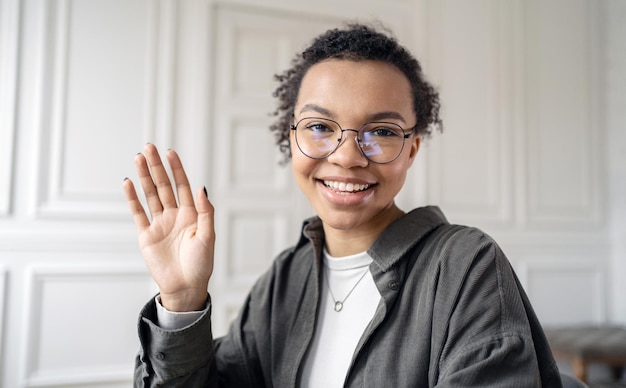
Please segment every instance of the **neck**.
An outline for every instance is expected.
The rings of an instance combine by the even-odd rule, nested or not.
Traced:
[[[326,249],[328,250],[329,254],[335,257],[341,257],[356,254],[367,250],[387,227],[391,223],[405,214],[405,213],[394,205],[393,207],[387,210],[382,214],[369,222],[368,224],[355,229],[348,229],[346,230],[333,228],[325,223],[323,224],[325,236]]]

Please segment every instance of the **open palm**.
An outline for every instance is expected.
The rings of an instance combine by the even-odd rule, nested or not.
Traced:
[[[201,309],[206,301],[208,282],[213,270],[213,260],[215,239],[213,213],[213,207],[202,189],[198,190],[194,200],[185,171],[177,154],[170,149],[166,154],[171,169],[178,198],[178,203],[170,181],[155,145],[147,144],[143,154],[138,154],[135,160],[135,164],[151,216],[150,220],[139,200],[133,182],[127,178],[124,182],[124,192],[139,233],[139,244],[147,266],[160,291],[162,305],[170,311],[188,311]]]

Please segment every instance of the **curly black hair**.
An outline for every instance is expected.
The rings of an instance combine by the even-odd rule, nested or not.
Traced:
[[[294,110],[302,79],[310,68],[317,63],[330,59],[342,59],[354,61],[381,61],[397,67],[408,79],[411,87],[413,98],[413,105],[417,120],[415,132],[423,136],[430,135],[433,127],[442,130],[442,124],[439,115],[440,104],[438,92],[426,81],[419,63],[409,51],[398,43],[395,37],[386,29],[383,33],[372,26],[356,23],[346,24],[345,29],[331,29],[315,38],[307,48],[293,59],[291,68],[281,74],[274,75],[279,85],[272,95],[278,99],[278,106],[274,113],[279,119],[270,126],[270,130],[275,133],[276,143],[286,159],[282,162],[288,161],[291,157],[289,134],[294,115]]]

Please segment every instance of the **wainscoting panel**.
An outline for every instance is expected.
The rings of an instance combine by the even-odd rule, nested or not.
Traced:
[[[96,265],[77,265],[68,263],[51,266],[33,265],[27,273],[26,312],[25,322],[27,327],[23,341],[25,358],[22,366],[24,386],[40,387],[76,384],[129,382],[132,372],[133,357],[139,346],[135,326],[127,323],[137,318],[138,309],[154,294],[152,282],[144,267],[139,264],[121,266],[108,264]]]
[[[287,241],[289,221],[289,213],[283,210],[268,208],[262,210],[249,207],[232,211],[228,231],[230,238],[228,249],[230,253],[227,263],[228,267],[228,278],[230,284],[241,284],[247,287],[258,278],[259,274],[265,272],[270,266],[274,257],[293,242]]]
[[[163,15],[175,15],[174,10],[163,14],[158,1],[127,0],[89,2],[72,0],[45,1],[40,8],[42,24],[38,59],[38,103],[36,112],[38,137],[35,143],[38,172],[36,176],[37,196],[33,211],[38,217],[65,219],[69,218],[120,219],[127,217],[127,209],[121,198],[120,183],[132,164],[132,158],[146,138],[154,139],[154,133],[168,129],[172,100],[172,61],[175,42],[175,20]],[[115,157],[118,152],[128,157],[122,159]]]
[[[486,0],[470,2],[438,1],[431,2],[429,30],[437,39],[432,41],[430,64],[432,70],[430,75],[440,91],[443,108],[444,134],[435,133],[432,140],[428,140],[431,165],[428,174],[428,187],[431,201],[442,206],[448,214],[467,223],[487,223],[501,226],[511,224],[513,203],[511,186],[512,160],[512,115],[511,48],[514,42],[507,22],[512,12],[508,2]]]
[[[602,175],[598,164],[602,136],[598,128],[599,122],[597,97],[599,93],[598,66],[599,51],[597,24],[598,2],[579,0],[573,1],[561,0],[547,3],[536,0],[525,2],[526,38],[524,54],[526,89],[527,148],[525,152],[528,168],[527,201],[527,216],[529,224],[542,227],[563,226],[593,227],[598,225],[601,217]]]
[[[7,324],[6,320],[5,320],[8,301],[7,296],[7,271],[4,265],[0,264],[0,364],[6,355],[5,350],[5,341],[4,341],[7,330],[6,328]]]
[[[7,216],[11,212],[12,180],[14,168],[14,147],[17,87],[17,73],[19,45],[20,5],[18,0],[5,0],[0,5],[0,218]]]
[[[289,169],[285,168],[277,168],[280,157],[269,130],[270,121],[266,115],[251,116],[247,117],[241,114],[235,116],[229,125],[217,132],[220,142],[224,144],[226,153],[221,163],[221,168],[215,173],[220,187],[237,195],[246,196],[253,196],[262,193],[266,195],[288,195],[290,190]]]
[[[591,262],[588,257],[572,253],[571,258],[557,258],[538,255],[520,263],[518,271],[529,297],[538,316],[544,326],[580,324],[600,324],[606,321],[607,296],[606,271],[602,261]]]

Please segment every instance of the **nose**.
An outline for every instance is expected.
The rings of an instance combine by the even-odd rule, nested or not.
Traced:
[[[340,165],[345,168],[358,167],[363,167],[367,166],[369,162],[362,152],[359,144],[358,135],[358,131],[353,129],[343,129],[340,143],[332,154],[327,157],[329,162]],[[355,143],[353,143],[347,139],[352,135]]]

